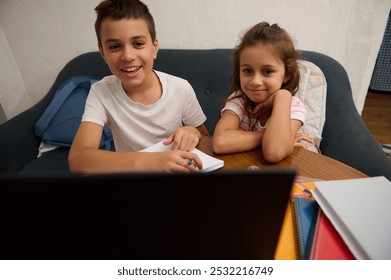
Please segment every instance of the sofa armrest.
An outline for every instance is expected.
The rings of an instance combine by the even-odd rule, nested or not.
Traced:
[[[38,153],[38,149],[41,140],[34,134],[34,125],[40,116],[42,104],[39,103],[11,119],[0,125],[0,159],[1,157],[0,166],[0,173],[18,173],[26,165],[37,157]]]
[[[352,97],[352,93],[348,76],[345,70],[339,62],[325,55],[319,53],[307,51],[303,51],[304,58],[314,63],[322,70],[325,75],[327,83],[326,119],[322,135],[323,138],[320,147],[323,154],[340,161],[370,176],[384,176],[391,180],[391,162],[386,156],[381,147],[363,121],[356,108]]]
[[[26,168],[31,172],[32,166],[38,166],[38,164],[32,162],[37,159],[38,151],[41,139],[35,135],[35,124],[51,101],[57,88],[67,79],[73,76],[80,75],[88,75],[100,78],[110,74],[110,72],[99,52],[92,52],[82,54],[69,61],[60,72],[47,94],[36,104],[29,109],[0,125],[0,173],[18,173]],[[68,165],[66,156],[60,156],[57,165],[61,168]]]

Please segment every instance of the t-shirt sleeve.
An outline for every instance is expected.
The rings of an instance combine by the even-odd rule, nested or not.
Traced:
[[[243,120],[244,116],[248,115],[247,114],[244,109],[244,102],[243,98],[232,98],[234,97],[238,94],[236,93],[237,92],[233,93],[229,96],[227,101],[221,111],[221,113],[222,113],[227,110],[231,110],[232,111],[239,116],[240,120]]]
[[[85,121],[93,122],[98,124],[104,126],[107,121],[107,117],[105,111],[105,109],[103,105],[99,99],[95,91],[94,84],[91,88],[86,100],[85,109],[82,118],[82,122]]]
[[[301,121],[304,125],[305,121],[307,112],[307,110],[304,103],[297,97],[295,96],[294,95],[292,99],[291,110],[291,119],[295,119]]]

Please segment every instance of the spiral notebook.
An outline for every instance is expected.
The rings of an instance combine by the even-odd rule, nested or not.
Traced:
[[[300,259],[305,260],[310,259],[311,249],[313,243],[313,239],[316,227],[318,216],[319,206],[315,200],[310,198],[300,197],[293,197],[293,212],[294,226],[298,251],[298,255]]]
[[[314,260],[354,260],[355,258],[343,240],[330,221],[321,209],[319,209],[317,217],[313,239],[311,246],[309,249],[309,259]]]

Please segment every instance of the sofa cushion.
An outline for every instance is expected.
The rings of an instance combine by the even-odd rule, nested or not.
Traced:
[[[186,79],[191,84],[195,91],[200,104],[207,118],[205,125],[211,135],[213,134],[215,126],[220,118],[220,112],[222,101],[228,97],[230,93],[229,76],[232,72],[233,64],[231,57],[232,49],[190,50],[186,49],[180,50],[160,49],[154,64],[155,69]]]
[[[325,123],[326,113],[326,103],[327,85],[325,77],[320,68],[310,61],[302,60],[299,61],[300,79],[299,89],[296,95],[306,105],[307,111],[306,119],[304,125],[298,130],[308,132],[315,141],[315,147],[319,152],[319,148],[322,137],[323,128]],[[302,144],[309,146],[307,141]]]
[[[68,163],[68,158],[69,148],[59,148],[50,152],[46,152],[40,157],[35,159],[25,166],[19,173],[21,175],[54,175],[58,174],[59,175],[70,174]]]

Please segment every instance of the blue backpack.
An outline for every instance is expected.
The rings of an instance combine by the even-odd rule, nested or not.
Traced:
[[[43,142],[52,145],[64,147],[70,147],[80,124],[84,110],[86,101],[91,85],[98,81],[96,78],[89,76],[74,76],[62,83],[55,93],[53,99],[35,125],[35,134],[39,137],[41,137]],[[104,126],[101,142],[99,148],[107,150],[111,150],[112,133],[109,127]]]

